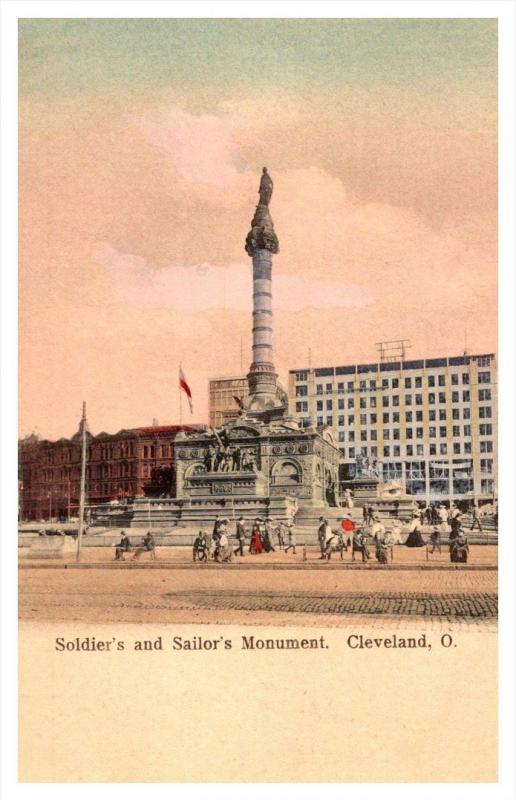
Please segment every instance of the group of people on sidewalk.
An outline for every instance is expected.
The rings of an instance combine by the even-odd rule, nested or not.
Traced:
[[[139,545],[133,546],[125,531],[121,531],[121,539],[118,545],[115,546],[115,560],[124,560],[124,556],[128,553],[134,551],[133,559],[137,559],[145,552],[149,552],[151,556],[155,556],[155,541],[152,534],[149,530],[141,540]]]
[[[237,521],[234,538],[237,545],[233,547],[230,543],[228,526],[230,521],[226,518],[216,517],[211,536],[204,530],[199,531],[193,546],[193,560],[207,561],[210,557],[217,561],[229,561],[234,556],[244,557],[246,549],[249,554],[256,554],[276,552],[275,541],[279,550],[296,553],[296,533],[292,521],[275,523],[272,519],[265,520],[259,516],[253,521],[250,531],[242,515]]]

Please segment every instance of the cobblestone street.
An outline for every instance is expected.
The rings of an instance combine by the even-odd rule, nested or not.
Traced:
[[[302,568],[276,569],[252,569],[250,560],[244,569],[210,568],[182,569],[179,565],[165,569],[142,568],[129,564],[113,570],[87,563],[84,568],[32,568],[20,570],[20,593],[19,610],[21,619],[34,621],[141,622],[252,624],[290,624],[340,626],[358,618],[375,626],[382,619],[421,619],[468,624],[497,624],[497,573],[495,569],[463,570],[438,569],[386,570]]]

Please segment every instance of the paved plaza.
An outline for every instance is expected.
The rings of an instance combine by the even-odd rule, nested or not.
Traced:
[[[373,560],[366,565],[352,561],[349,552],[327,564],[319,561],[315,550],[308,551],[306,563],[300,553],[293,556],[277,553],[235,560],[232,564],[192,564],[190,548],[158,548],[157,561],[114,562],[111,548],[84,548],[82,563],[78,567],[74,561],[20,562],[19,581],[20,594],[19,609],[21,619],[35,621],[133,622],[310,625],[340,626],[359,619],[373,625],[385,619],[441,621],[465,624],[496,624],[497,592],[496,547],[472,546],[470,564],[455,569],[444,552],[427,562],[423,551],[413,552],[406,548],[396,548],[393,562],[383,569]]]

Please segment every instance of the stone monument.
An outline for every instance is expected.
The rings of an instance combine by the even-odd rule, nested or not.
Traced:
[[[172,523],[209,525],[217,515],[232,519],[242,516],[248,520],[271,517],[277,520],[296,519],[297,523],[313,524],[320,514],[328,515],[332,507],[338,515],[337,504],[339,451],[330,429],[300,428],[297,420],[288,414],[288,396],[279,383],[274,364],[272,296],[272,256],[280,251],[269,208],[273,190],[273,181],[264,166],[259,187],[259,199],[245,243],[245,250],[253,261],[252,359],[248,374],[249,396],[235,421],[206,432],[180,432],[174,442],[175,451],[177,498],[153,500],[147,498],[135,501],[133,525],[168,525]]]

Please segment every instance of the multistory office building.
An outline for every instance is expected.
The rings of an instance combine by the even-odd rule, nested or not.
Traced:
[[[380,461],[382,479],[399,481],[407,493],[429,502],[465,499],[492,502],[496,495],[497,477],[497,372],[495,354],[465,355],[460,356],[290,370],[289,375],[289,397],[291,413],[295,413],[303,426],[329,426],[339,444],[341,487],[354,477],[357,454]]]
[[[248,380],[246,376],[238,376],[236,377],[221,377],[209,381],[209,418],[210,426],[215,427],[236,420],[240,412],[240,408],[235,397],[243,402],[248,398],[249,394]]]

